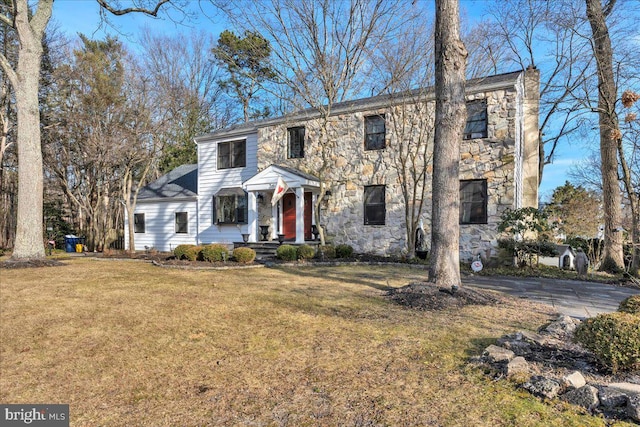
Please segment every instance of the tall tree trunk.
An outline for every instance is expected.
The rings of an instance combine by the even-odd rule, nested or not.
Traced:
[[[40,125],[38,93],[41,61],[43,52],[42,43],[42,35],[51,15],[53,0],[40,1],[36,12],[30,22],[26,0],[16,0],[15,26],[20,40],[20,44],[16,74],[16,82],[12,81],[15,91],[17,110],[17,148],[19,164],[18,173],[18,192],[16,237],[13,255],[13,259],[45,258],[43,228],[43,163],[40,138]]]
[[[436,68],[435,75],[435,85],[436,105],[432,191],[431,264],[429,280],[444,288],[448,288],[454,293],[460,285],[459,254],[459,176],[460,146],[466,119],[465,90],[465,75],[467,51],[460,37],[458,0],[436,0],[435,51]]]
[[[621,137],[615,106],[617,97],[617,89],[613,69],[613,51],[606,22],[606,18],[615,4],[615,0],[609,0],[603,10],[600,0],[586,0],[586,10],[593,34],[593,47],[597,65],[598,83],[598,112],[599,116],[602,187],[604,211],[604,257],[602,265],[605,269],[617,268],[624,269],[623,246],[623,233],[619,231],[622,221],[620,188],[618,178],[618,159],[617,155],[618,143]]]

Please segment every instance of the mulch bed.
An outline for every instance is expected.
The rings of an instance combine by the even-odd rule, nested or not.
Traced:
[[[398,304],[414,309],[430,311],[444,310],[454,308],[460,308],[469,305],[497,305],[505,302],[505,298],[499,296],[491,292],[473,289],[466,287],[461,287],[454,293],[445,290],[433,283],[427,282],[414,282],[400,288],[395,288],[389,291],[385,296]]]
[[[57,260],[49,259],[34,259],[14,260],[10,259],[5,261],[0,262],[0,269],[16,269],[23,268],[46,267],[53,267],[66,265],[62,262]]]

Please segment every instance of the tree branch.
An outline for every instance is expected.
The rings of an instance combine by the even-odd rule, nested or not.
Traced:
[[[119,16],[124,15],[130,13],[141,13],[152,16],[157,17],[158,12],[161,7],[165,4],[170,2],[172,0],[159,0],[154,9],[149,9],[142,7],[134,7],[122,9],[119,9],[109,4],[108,0],[96,0],[101,7],[114,15]]]

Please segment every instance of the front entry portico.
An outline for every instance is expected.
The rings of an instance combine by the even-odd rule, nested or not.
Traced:
[[[249,242],[258,242],[260,237],[259,231],[261,226],[269,226],[269,240],[276,240],[279,234],[284,235],[284,239],[298,243],[304,243],[305,239],[310,239],[312,226],[315,222],[313,211],[313,203],[319,195],[319,182],[318,178],[295,169],[275,165],[271,165],[243,183],[243,188],[248,194],[248,224]],[[282,196],[274,201],[274,192],[279,181],[284,183],[287,189]]]

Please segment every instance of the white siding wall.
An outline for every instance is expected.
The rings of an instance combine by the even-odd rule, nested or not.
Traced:
[[[197,222],[196,201],[150,202],[144,202],[138,201],[136,206],[135,213],[145,213],[145,233],[135,233],[135,250],[144,250],[148,248],[153,248],[159,251],[168,252],[173,250],[179,244],[196,244]],[[188,233],[175,233],[175,216],[176,212],[188,212]],[[125,249],[129,248],[127,225],[125,223]]]
[[[209,141],[202,141],[198,143],[198,192],[200,219],[200,225],[199,243],[228,243],[242,241],[242,234],[247,232],[247,224],[237,225],[213,225],[213,196],[222,188],[242,187],[242,183],[257,173],[257,133],[252,133],[247,135]],[[242,140],[246,139],[246,167],[217,170],[217,146],[219,142]]]

